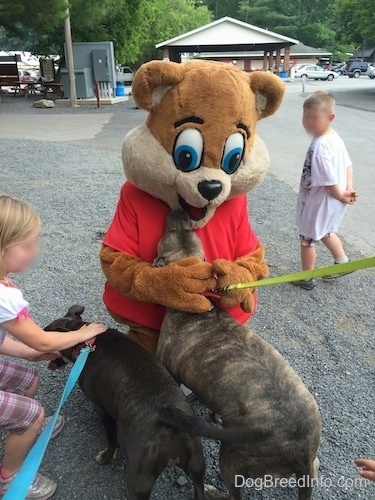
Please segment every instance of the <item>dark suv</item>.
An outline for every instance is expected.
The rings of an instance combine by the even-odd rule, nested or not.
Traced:
[[[349,78],[357,78],[362,74],[366,74],[369,64],[368,62],[357,61],[353,61],[348,63],[345,70],[345,74],[349,76]]]

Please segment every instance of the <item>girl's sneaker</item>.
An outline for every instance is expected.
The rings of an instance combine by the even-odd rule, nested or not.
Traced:
[[[56,490],[57,486],[55,482],[48,478],[38,473],[35,477],[25,498],[25,500],[47,500],[52,497]],[[0,475],[0,495],[5,495],[8,488],[16,474],[15,474],[4,480]]]
[[[51,438],[52,439],[59,435],[62,430],[64,427],[65,423],[65,419],[63,416],[59,415],[56,420],[52,433]],[[39,434],[43,431],[48,424],[52,418],[52,416],[45,418],[40,429]]]

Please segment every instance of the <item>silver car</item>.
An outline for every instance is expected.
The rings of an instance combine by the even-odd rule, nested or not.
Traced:
[[[295,72],[295,77],[304,77],[309,79],[320,80],[326,80],[331,81],[339,76],[336,72],[327,70],[317,65],[307,65],[297,69]]]
[[[370,79],[374,79],[375,77],[375,63],[371,63],[368,68],[366,73],[369,77]]]

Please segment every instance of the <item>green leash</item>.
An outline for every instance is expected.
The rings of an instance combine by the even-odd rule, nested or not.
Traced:
[[[351,261],[341,264],[336,264],[319,268],[312,270],[302,271],[298,272],[252,282],[233,284],[223,289],[214,290],[217,292],[224,293],[233,290],[274,285],[296,281],[317,278],[322,278],[334,275],[346,274],[355,271],[372,267],[375,267],[375,256]]]

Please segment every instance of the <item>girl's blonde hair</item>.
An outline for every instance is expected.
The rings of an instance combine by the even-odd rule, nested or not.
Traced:
[[[3,264],[3,253],[6,248],[22,242],[35,235],[39,232],[41,224],[41,220],[32,207],[21,201],[8,195],[0,194],[0,280],[6,279],[6,271]]]

